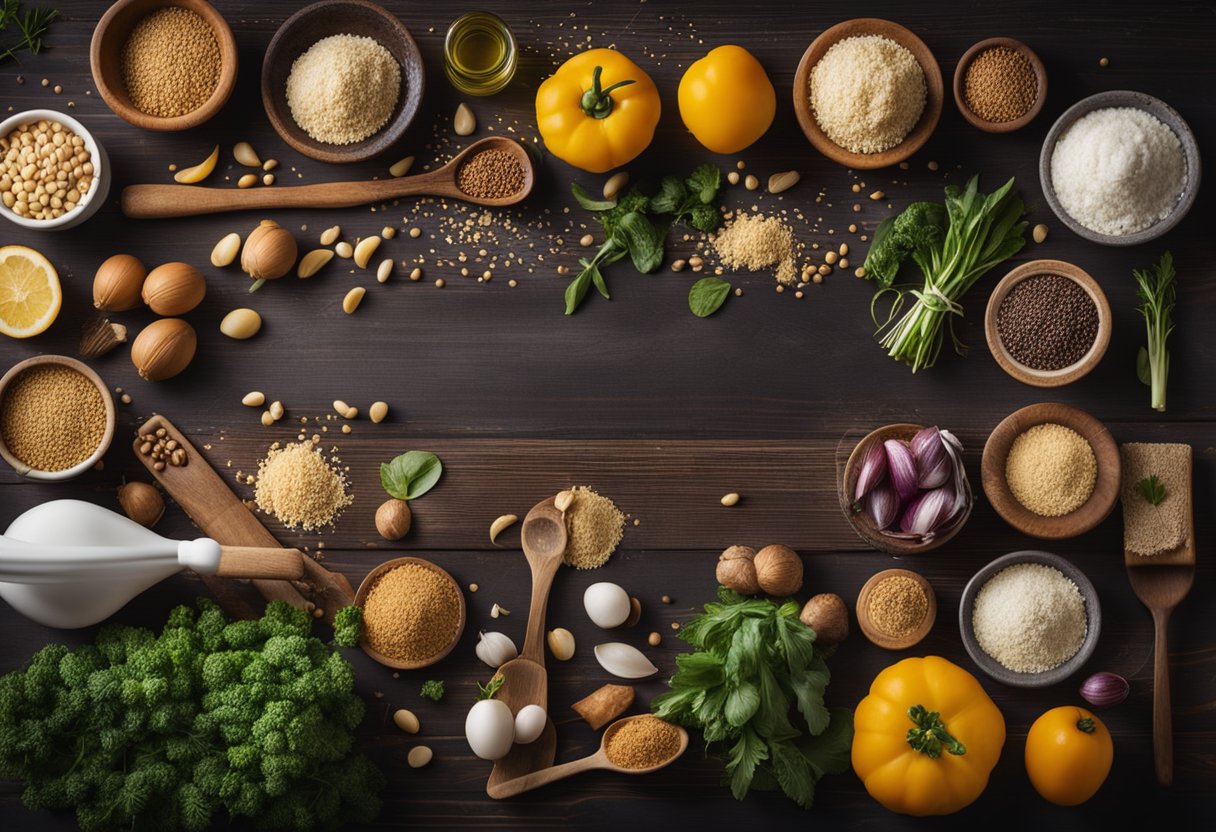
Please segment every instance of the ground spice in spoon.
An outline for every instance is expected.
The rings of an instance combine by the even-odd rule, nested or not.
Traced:
[[[680,733],[676,727],[665,721],[653,716],[643,716],[625,723],[608,737],[605,746],[606,755],[613,764],[627,769],[644,769],[653,767],[669,761],[680,751]]]
[[[524,168],[515,155],[507,151],[499,149],[487,149],[474,154],[457,171],[457,185],[461,191],[470,196],[481,199],[498,199],[508,197],[519,192],[525,184]]]

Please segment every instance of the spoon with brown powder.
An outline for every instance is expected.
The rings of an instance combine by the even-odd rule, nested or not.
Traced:
[[[415,175],[358,182],[338,182],[293,186],[271,186],[248,188],[208,188],[191,185],[139,184],[125,187],[121,199],[122,212],[130,218],[154,219],[248,210],[274,210],[290,208],[343,208],[415,196],[436,196],[457,199],[489,207],[502,207],[519,203],[531,193],[535,179],[535,166],[529,153],[518,141],[500,136],[490,136],[474,142],[439,169]]]

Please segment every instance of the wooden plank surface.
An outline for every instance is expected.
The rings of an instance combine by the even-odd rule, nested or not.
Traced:
[[[616,45],[653,75],[663,95],[664,116],[651,149],[629,168],[636,180],[683,172],[697,162],[746,160],[749,173],[799,169],[803,182],[779,200],[733,188],[728,206],[801,209],[819,229],[800,235],[823,246],[848,241],[858,262],[866,246],[844,228],[856,222],[863,234],[912,200],[939,198],[942,185],[981,171],[989,189],[1010,175],[1052,235],[1017,258],[1049,257],[1075,262],[1101,282],[1115,313],[1111,347],[1095,373],[1062,391],[1037,391],[1005,377],[984,347],[982,317],[992,274],[969,295],[958,331],[973,348],[965,360],[946,352],[936,368],[913,376],[871,343],[870,285],[841,273],[797,298],[774,294],[768,275],[731,276],[745,290],[712,319],[696,320],[685,307],[690,273],[636,276],[624,262],[608,272],[612,303],[591,296],[577,316],[563,318],[561,265],[575,266],[589,219],[568,197],[572,177],[594,190],[602,181],[544,155],[537,192],[513,217],[525,230],[502,248],[536,246],[544,266],[499,271],[484,285],[435,264],[476,249],[443,239],[439,214],[467,217],[454,205],[419,221],[426,235],[385,242],[384,257],[426,259],[427,280],[411,284],[401,273],[385,287],[336,267],[303,284],[289,277],[250,297],[243,274],[206,267],[210,247],[225,233],[253,228],[255,214],[138,223],[119,216],[116,196],[124,183],[170,181],[167,166],[198,162],[215,145],[245,140],[280,161],[283,184],[380,178],[401,155],[434,161],[459,98],[442,78],[442,35],[459,7],[385,0],[419,41],[430,79],[421,112],[406,138],[382,160],[333,168],[299,157],[276,138],[262,112],[257,82],[262,52],[280,22],[302,4],[285,0],[216,0],[239,39],[241,70],[236,93],[215,121],[185,134],[153,134],[134,129],[105,109],[88,76],[87,44],[104,2],[63,0],[45,53],[0,66],[0,103],[6,111],[52,106],[79,117],[107,148],[116,174],[110,205],[78,231],[45,236],[5,225],[3,242],[31,245],[48,254],[64,279],[64,310],[49,333],[26,342],[0,341],[0,369],[41,351],[73,354],[97,264],[120,250],[152,264],[181,259],[206,268],[208,297],[189,317],[199,332],[199,359],[182,377],[155,385],[140,382],[123,349],[92,364],[109,384],[131,392],[104,468],[66,486],[30,484],[0,470],[0,525],[47,498],[76,497],[115,507],[114,488],[125,477],[145,477],[126,441],[145,418],[161,412],[181,428],[243,498],[235,471],[251,471],[272,441],[291,440],[299,417],[324,417],[333,399],[391,404],[391,419],[325,438],[349,468],[356,500],[332,534],[299,535],[267,523],[281,544],[307,547],[356,585],[373,565],[401,551],[429,557],[464,584],[479,583],[462,644],[434,670],[393,675],[351,651],[370,710],[361,737],[389,776],[380,829],[754,828],[809,823],[854,830],[921,828],[876,806],[852,774],[823,780],[811,814],[775,794],[734,802],[696,740],[685,759],[654,778],[591,774],[503,803],[483,795],[490,765],[472,758],[460,734],[474,684],[487,675],[472,653],[477,630],[492,627],[521,639],[530,582],[514,529],[497,549],[487,542],[488,522],[574,482],[595,485],[639,521],[605,571],[559,573],[548,617],[578,638],[576,659],[550,672],[559,761],[593,751],[598,739],[567,707],[605,680],[589,649],[602,637],[582,613],[581,591],[594,580],[616,580],[643,601],[644,621],[625,638],[641,645],[652,628],[665,636],[662,647],[648,651],[663,673],[639,686],[636,711],[661,690],[680,645],[670,628],[712,597],[715,555],[731,543],[788,542],[805,555],[808,592],[834,591],[850,600],[873,572],[894,564],[922,571],[938,592],[939,624],[914,654],[938,653],[970,667],[957,635],[958,597],[971,574],[1000,553],[1040,545],[1010,530],[981,497],[965,530],[938,553],[898,561],[865,549],[836,509],[834,476],[841,448],[873,426],[894,421],[937,423],[961,435],[974,487],[983,440],[1002,417],[1033,401],[1067,401],[1106,421],[1118,441],[1181,441],[1194,445],[1198,582],[1172,623],[1177,783],[1168,793],[1153,785],[1151,747],[1151,621],[1129,589],[1122,565],[1119,512],[1083,538],[1050,545],[1086,570],[1102,599],[1105,632],[1085,672],[1110,669],[1132,679],[1130,701],[1102,715],[1117,741],[1112,779],[1094,801],[1074,811],[1050,806],[1032,793],[1021,762],[1025,733],[1038,712],[1076,700],[1078,678],[1042,691],[1019,691],[984,682],[1009,722],[1009,739],[988,791],[970,810],[934,826],[1068,829],[1209,820],[1216,809],[1216,572],[1205,546],[1216,532],[1216,363],[1206,314],[1216,303],[1209,229],[1216,217],[1207,187],[1187,219],[1159,243],[1121,251],[1085,244],[1050,215],[1037,184],[1038,148],[1053,119],[1085,94],[1133,88],[1164,98],[1189,121],[1209,158],[1216,129],[1215,9],[1211,3],[1085,4],[874,3],[794,6],[778,2],[484,2],[511,24],[522,46],[521,68],[510,88],[494,98],[470,100],[483,129],[532,138],[534,88],[561,58],[586,45]],[[1051,90],[1041,117],[1019,134],[987,137],[968,127],[949,100],[936,134],[905,170],[866,173],[866,193],[853,194],[854,176],[816,155],[797,128],[788,96],[797,59],[820,30],[857,14],[891,18],[920,34],[949,77],[965,48],[984,37],[1005,34],[1029,42],[1047,64]],[[765,139],[738,157],[716,157],[699,148],[680,124],[674,92],[682,70],[709,48],[725,41],[743,44],[764,63],[778,91],[778,117]],[[1129,270],[1152,262],[1167,246],[1175,253],[1181,284],[1167,414],[1154,413],[1133,373],[1143,333]],[[411,447],[435,451],[446,463],[442,484],[415,505],[415,529],[401,545],[387,546],[374,535],[378,464]],[[306,247],[335,222],[353,239],[411,215],[403,205],[274,215]],[[856,632],[833,660],[829,704],[853,706],[877,671],[898,657],[867,644]],[[50,632],[1,607],[0,672],[14,669],[49,639],[78,643],[90,634]],[[119,620],[155,625],[172,605],[205,591],[200,581],[180,575],[143,594],[118,615]],[[71,829],[71,818],[21,808],[18,784],[0,780],[4,830]],[[265,330],[251,342],[231,342],[217,332],[223,314],[248,304],[264,315]],[[253,388],[285,403],[289,420],[268,430],[238,400]],[[402,705],[417,710],[425,728],[416,740],[391,727],[391,712]],[[403,764],[407,748],[423,740],[437,752],[431,767],[414,772]],[[432,676],[447,680],[449,695],[438,705],[418,699],[418,685]],[[352,285],[369,285],[367,300],[353,318],[340,312],[341,298]],[[174,506],[157,530],[188,536],[191,522]],[[136,311],[121,317],[135,332],[152,318]],[[693,244],[675,238],[668,258],[691,254]],[[488,611],[496,601],[517,614],[493,622]],[[734,510],[717,504],[727,490],[744,494]],[[252,587],[233,585],[254,603]]]

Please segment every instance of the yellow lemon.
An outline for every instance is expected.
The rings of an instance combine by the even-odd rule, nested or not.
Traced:
[[[30,248],[18,245],[0,246],[0,333],[15,338],[28,338],[45,331],[56,319],[62,303],[62,293],[59,278],[55,268],[42,254]]]

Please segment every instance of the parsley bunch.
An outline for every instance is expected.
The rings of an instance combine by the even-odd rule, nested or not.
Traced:
[[[729,743],[726,778],[736,799],[743,799],[749,789],[779,789],[804,809],[812,805],[816,783],[822,776],[847,770],[852,736],[852,713],[846,709],[827,709],[823,698],[830,676],[822,650],[815,649],[815,632],[799,621],[799,607],[793,600],[778,604],[770,600],[746,598],[724,587],[718,588],[719,603],[711,603],[680,631],[680,638],[697,649],[677,656],[677,671],[669,682],[671,690],[655,699],[651,706],[656,716],[702,730],[705,743]]]

